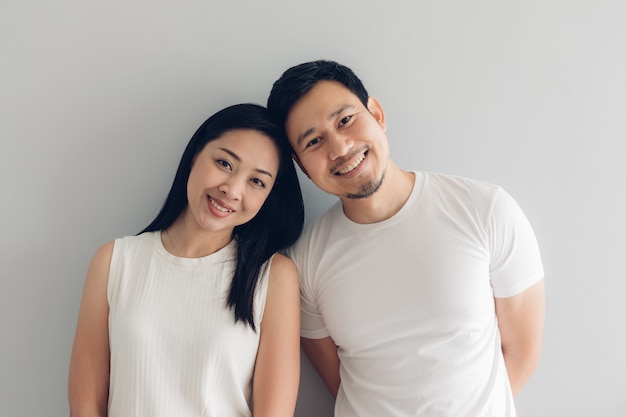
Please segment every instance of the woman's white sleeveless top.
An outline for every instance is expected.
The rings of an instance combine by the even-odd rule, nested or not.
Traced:
[[[108,282],[110,363],[109,417],[210,416],[216,417],[251,416],[252,379],[259,340],[260,323],[265,303],[267,288],[268,262],[262,270],[255,298],[254,313],[256,333],[248,326],[240,322],[235,323],[233,311],[225,306],[236,261],[236,244],[234,240],[220,251],[205,257],[192,259],[175,257],[164,249],[159,232],[150,232],[135,236],[128,236],[115,241]]]

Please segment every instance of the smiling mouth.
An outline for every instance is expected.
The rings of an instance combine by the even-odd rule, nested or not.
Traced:
[[[358,156],[356,160],[354,160],[351,164],[336,172],[335,175],[339,176],[340,175],[344,175],[352,171],[356,168],[362,163],[365,158],[366,153],[363,153]]]
[[[219,211],[226,213],[231,213],[235,211],[222,206],[217,203],[213,198],[209,196],[209,200],[211,205]]]

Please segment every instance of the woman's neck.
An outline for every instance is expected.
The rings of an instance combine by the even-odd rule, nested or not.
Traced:
[[[167,251],[176,256],[186,258],[198,258],[207,256],[218,251],[230,243],[232,239],[232,231],[226,231],[222,233],[213,233],[205,231],[200,228],[193,222],[187,220],[187,213],[185,210],[172,225],[162,231],[161,237],[163,245]]]

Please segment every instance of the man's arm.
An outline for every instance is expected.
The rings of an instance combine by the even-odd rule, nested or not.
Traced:
[[[536,368],[540,358],[545,312],[545,294],[544,279],[522,292],[512,297],[495,299],[496,314],[501,337],[501,341],[504,359],[513,394],[517,395]]]
[[[301,347],[309,359],[313,366],[317,371],[333,396],[336,399],[340,383],[340,376],[339,369],[340,361],[338,356],[337,347],[333,339],[330,337],[319,339],[310,339],[301,337]]]

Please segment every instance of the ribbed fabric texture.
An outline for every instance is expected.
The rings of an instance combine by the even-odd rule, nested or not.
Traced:
[[[209,416],[216,417],[251,416],[251,382],[260,336],[242,323],[235,324],[233,312],[225,304],[235,264],[236,245],[234,241],[219,251],[206,257],[193,259],[174,257],[163,248],[159,231],[115,240],[108,285],[111,368],[109,400],[109,417]],[[255,324],[259,330],[266,296],[268,268],[264,268],[255,300]]]

